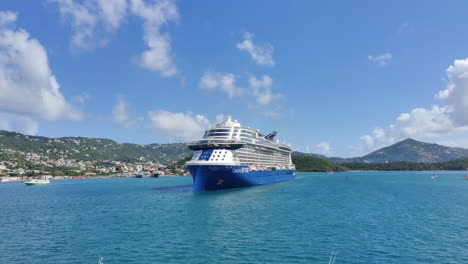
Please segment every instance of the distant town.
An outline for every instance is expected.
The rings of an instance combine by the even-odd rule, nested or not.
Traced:
[[[31,153],[4,148],[0,150],[0,177],[7,177],[11,180],[23,180],[26,178],[34,176],[48,176],[57,179],[62,179],[92,177],[133,177],[137,174],[156,177],[163,176],[184,176],[188,175],[183,164],[179,164],[165,165],[158,162],[146,160],[143,156],[138,161],[126,162],[115,160],[96,160],[86,161],[62,158],[54,159],[48,156],[36,153]]]

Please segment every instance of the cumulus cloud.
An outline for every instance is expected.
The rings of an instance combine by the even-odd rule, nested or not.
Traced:
[[[83,49],[87,49],[107,44],[108,34],[117,31],[122,23],[128,15],[134,15],[143,19],[144,29],[144,35],[143,39],[147,47],[137,58],[137,64],[148,70],[158,72],[165,77],[176,75],[178,71],[173,61],[171,53],[172,48],[170,38],[168,33],[161,32],[161,28],[169,22],[177,20],[179,16],[177,8],[173,0],[157,0],[148,2],[143,0],[88,0],[84,1],[70,0],[47,0],[58,5],[60,13],[64,19],[70,22],[73,32],[71,42],[74,47]]]
[[[384,146],[389,145],[406,138],[415,138],[420,139],[441,137],[460,132],[466,131],[468,127],[458,126],[453,122],[451,117],[452,111],[448,106],[442,107],[435,105],[430,109],[418,108],[414,109],[409,113],[403,113],[398,116],[393,124],[390,125],[387,129],[375,128],[372,134],[362,136],[360,139],[363,144],[361,151],[371,151]]]
[[[71,41],[72,45],[79,48],[87,48],[92,47],[96,45],[94,31],[99,19],[98,15],[92,10],[91,6],[89,6],[75,2],[74,0],[49,0],[50,3],[55,3],[58,5],[59,9],[61,15],[64,19],[69,20],[72,26],[73,34]]]
[[[254,76],[250,76],[249,81],[249,85],[251,89],[251,95],[253,95],[255,99],[255,103],[248,104],[250,109],[254,109],[259,112],[268,117],[275,118],[279,118],[283,116],[287,112],[279,101],[279,99],[285,98],[283,94],[273,92],[272,87],[273,81],[271,77],[267,75],[263,75],[259,78]]]
[[[392,144],[400,140],[407,138],[414,138],[423,140],[428,139],[442,139],[447,142],[446,136],[455,136],[468,131],[468,59],[464,60],[455,60],[453,64],[446,69],[447,77],[447,84],[446,89],[440,91],[434,96],[438,99],[444,102],[445,106],[434,105],[429,109],[421,108],[417,108],[408,113],[402,113],[396,119],[387,129],[375,128],[372,134],[365,135],[360,138],[361,142],[361,146],[354,148],[357,152],[361,152],[371,151],[386,145]]]
[[[437,95],[436,93],[436,98],[441,100],[451,107],[453,111],[449,114],[457,126],[464,126],[468,125],[468,58],[464,60],[455,60],[453,64],[446,70],[447,76],[447,85],[446,89],[441,91]]]
[[[16,29],[14,24],[16,16],[9,12],[0,12],[0,51],[0,111],[7,113],[11,117],[18,115],[21,121],[27,122],[40,119],[45,120],[52,120],[65,119],[78,120],[82,118],[82,113],[66,100],[60,90],[59,83],[49,67],[47,52],[37,39],[31,38],[28,32],[23,29]],[[29,131],[37,131],[37,125],[32,127]],[[13,123],[9,122],[10,126],[18,123]]]
[[[140,120],[141,122],[143,118],[141,117],[136,118],[131,115],[130,111],[130,107],[127,101],[124,97],[123,95],[117,95],[117,100],[112,110],[112,120],[113,122],[121,125],[127,128],[135,128]]]
[[[113,31],[119,28],[119,27],[126,15],[127,9],[127,0],[111,0],[113,1],[105,0],[97,0],[98,11],[101,15],[104,26],[107,31]]]
[[[71,24],[73,32],[71,42],[74,47],[85,49],[105,44],[107,41],[104,37],[103,32],[112,32],[117,30],[126,14],[127,3],[126,0],[114,0],[110,1],[104,0],[92,0],[80,2],[75,0],[48,0],[48,2],[56,4],[62,17]]]
[[[161,32],[161,27],[171,21],[177,20],[179,16],[177,7],[172,0],[164,0],[156,1],[152,4],[147,4],[141,0],[131,0],[131,12],[144,20],[144,41],[149,48],[139,56],[139,62],[140,66],[149,70],[159,72],[162,76],[167,77],[175,75],[178,71],[173,61],[171,53],[171,44],[169,34]]]
[[[9,11],[0,11],[0,26],[9,24],[17,20],[17,15],[15,12]]]
[[[226,117],[224,114],[217,114],[215,119],[217,123],[220,123],[224,121]]]
[[[228,94],[230,99],[231,98],[242,94],[242,89],[236,86],[236,77],[233,73],[210,72],[206,72],[201,78],[199,84],[200,88],[207,90],[213,91],[217,90],[222,91]]]
[[[371,55],[368,56],[368,60],[375,63],[381,67],[382,67],[386,66],[388,62],[392,59],[392,54],[388,53],[386,53],[379,55],[375,56]]]
[[[198,139],[202,137],[205,130],[209,127],[210,123],[207,117],[202,115],[194,115],[191,113],[175,113],[163,110],[156,110],[154,111],[149,111],[148,116],[151,122],[153,128],[157,130],[162,132],[172,139],[185,140],[194,140]]]
[[[15,131],[25,134],[30,135],[36,135],[38,131],[38,122],[25,115],[18,114],[5,112],[0,111],[0,130],[4,130]]]
[[[270,67],[275,65],[275,63],[272,56],[274,49],[272,45],[267,43],[263,45],[256,45],[253,41],[254,34],[247,32],[243,34],[244,40],[236,45],[239,50],[248,52],[253,60],[259,65],[270,66]]]
[[[323,141],[318,144],[314,146],[314,152],[319,154],[327,156],[331,154],[332,154],[332,148],[329,142]]]
[[[260,79],[255,78],[257,77],[252,76],[250,77],[249,82],[250,86],[252,89],[252,93],[256,98],[256,102],[260,105],[264,106],[269,104],[273,102],[273,101],[282,97],[283,97],[283,95],[279,93],[273,93],[271,89],[271,85],[273,84],[273,81],[271,77],[267,75],[263,75]]]

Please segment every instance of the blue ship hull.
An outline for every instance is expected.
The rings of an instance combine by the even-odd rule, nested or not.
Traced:
[[[293,179],[295,176],[295,170],[267,170],[251,171],[248,166],[211,165],[187,165],[187,169],[193,178],[193,191],[201,191],[225,189],[244,187],[267,184]]]

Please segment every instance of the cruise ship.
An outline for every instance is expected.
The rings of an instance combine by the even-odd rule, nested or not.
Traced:
[[[227,116],[226,120],[208,129],[201,140],[189,144],[189,148],[195,151],[191,160],[186,163],[186,167],[193,179],[193,187],[194,191],[202,191],[245,187],[273,183],[293,179],[296,173],[294,164],[291,159],[291,147],[285,144],[281,144],[276,138],[277,132],[273,132],[267,135],[262,135],[258,130],[254,130],[248,127],[244,127],[236,120],[232,120],[231,116]]]

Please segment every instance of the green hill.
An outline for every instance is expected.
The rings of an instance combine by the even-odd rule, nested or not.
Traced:
[[[421,162],[440,162],[464,158],[468,158],[468,149],[448,147],[436,144],[427,143],[411,139],[407,139],[378,150],[359,158],[359,161],[377,163],[398,161]]]
[[[318,157],[337,163],[351,163],[355,162],[358,163],[362,162],[371,163],[381,163],[401,161],[411,162],[426,163],[442,162],[452,160],[468,158],[468,149],[451,147],[435,144],[423,142],[408,138],[404,140],[372,152],[362,157],[345,158],[333,157],[327,157],[322,155],[310,153],[304,153],[295,151],[291,155],[309,156]]]
[[[312,156],[304,156],[296,155],[292,157],[292,161],[295,165],[298,172],[315,172],[336,171],[344,171],[348,170],[348,168],[330,161],[320,158]]]
[[[142,159],[160,162],[164,164],[170,164],[191,155],[193,152],[187,148],[186,144],[182,143],[168,144],[158,144],[142,145],[126,143],[119,143],[109,139],[81,137],[74,137],[52,138],[45,137],[24,135],[19,133],[6,131],[0,131],[0,147],[2,150],[7,149],[29,153],[33,153],[56,159],[62,158],[67,159],[73,159],[86,161],[99,160],[136,161]]]
[[[468,159],[459,159],[455,160],[441,162],[431,163],[410,162],[404,161],[399,161],[384,163],[372,163],[358,162],[342,163],[341,165],[345,166],[352,170],[364,170],[387,171],[413,171],[436,170],[468,170]]]

